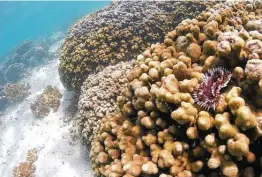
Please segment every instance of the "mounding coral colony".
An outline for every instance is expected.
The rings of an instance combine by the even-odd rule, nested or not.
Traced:
[[[218,4],[208,9],[192,20],[188,19],[183,21],[172,31],[165,36],[164,43],[158,43],[153,45],[138,56],[136,65],[129,71],[127,76],[128,82],[117,98],[117,104],[120,110],[103,117],[92,142],[90,155],[92,160],[92,167],[96,175],[102,177],[136,177],[140,176],[147,177],[180,177],[205,176],[248,177],[259,176],[261,172],[260,160],[261,154],[261,146],[260,141],[262,133],[262,27],[262,1],[230,1]]]
[[[126,74],[132,67],[135,61],[128,61],[126,62],[120,62],[113,66],[108,66],[98,73],[89,75],[83,85],[81,89],[82,92],[79,99],[78,106],[78,112],[76,116],[76,120],[74,122],[74,127],[73,132],[80,135],[82,143],[88,146],[91,144],[93,137],[96,133],[102,119],[106,114],[115,112],[117,109],[117,104],[115,100],[122,90],[126,85],[128,81]]]
[[[31,103],[30,108],[34,116],[41,118],[43,118],[47,116],[50,112],[52,109],[54,113],[55,112],[58,110],[60,104],[60,100],[62,96],[62,95],[57,87],[53,87],[50,85],[48,85],[40,95],[38,95],[33,103]]]
[[[128,81],[125,73],[131,69],[134,62],[130,61],[139,52],[147,46],[150,46],[149,43],[154,42],[158,40],[163,41],[165,32],[170,30],[183,19],[200,14],[200,10],[206,7],[198,2],[180,2],[174,1],[170,2],[148,1],[143,2],[139,1],[129,2],[131,1],[124,1],[119,4],[113,1],[110,6],[100,11],[95,15],[91,15],[93,18],[86,16],[81,23],[77,23],[76,28],[68,32],[70,37],[75,30],[80,31],[87,30],[87,25],[91,25],[87,21],[92,21],[96,18],[100,19],[109,18],[118,23],[126,23],[124,19],[128,16],[133,16],[129,19],[135,18],[138,20],[143,13],[147,12],[147,14],[142,25],[136,26],[140,32],[144,30],[143,25],[147,26],[146,29],[151,29],[150,32],[144,32],[150,40],[142,41],[148,43],[145,45],[135,44],[139,47],[136,52],[128,48],[124,49],[124,53],[129,54],[118,59],[115,55],[116,49],[110,49],[110,54],[115,54],[112,56],[107,54],[106,56],[111,63],[109,66],[104,66],[105,62],[97,61],[96,67],[92,68],[100,71],[88,75],[80,74],[75,75],[75,77],[87,77],[82,85],[78,105],[78,110],[72,131],[77,135],[80,135],[82,143],[88,146],[91,144],[93,137],[96,133],[102,119],[106,114],[115,112],[117,109],[116,99],[123,87],[125,87]],[[78,54],[70,52],[65,55],[60,57],[60,63],[73,62],[75,56],[76,58]],[[111,7],[116,7],[116,13],[124,13],[125,15],[121,17],[116,17],[109,14]],[[69,45],[79,45],[73,42],[79,37],[75,36],[72,40],[65,40],[64,49]],[[108,35],[103,38],[95,39],[94,40],[104,44],[106,40],[111,40],[111,36]],[[93,57],[99,59],[101,56],[94,51],[87,56],[87,58]],[[61,78],[66,77],[68,78],[72,76],[62,74],[62,63],[60,66],[60,74]],[[133,46],[133,40],[125,40],[127,46]],[[118,39],[128,39],[125,37],[119,36],[113,39],[119,41]],[[147,10],[139,13],[144,6],[147,6]],[[134,23],[138,23],[138,21],[132,21],[132,23],[128,23],[129,26]],[[190,13],[184,13],[186,7],[190,7],[185,11],[190,11]],[[157,24],[157,29],[149,24]],[[153,40],[152,40],[152,36],[159,36]],[[152,17],[157,14],[161,16],[156,16],[156,19]],[[121,62],[117,59],[128,60]],[[111,64],[116,62],[115,66]],[[106,13],[110,16],[105,16]],[[98,20],[93,25],[100,21]],[[116,33],[111,30],[111,33]],[[97,35],[91,36],[96,37]]]
[[[27,97],[30,93],[29,91],[30,87],[30,85],[25,83],[20,82],[18,83],[9,83],[4,86],[1,95],[2,93],[2,98],[4,98],[10,102],[17,102],[22,100]]]
[[[163,40],[164,35],[185,18],[191,18],[200,13],[206,6],[198,2],[160,1],[121,1],[123,2],[113,1],[110,5],[92,14],[86,16],[77,22],[71,29],[63,45],[60,58],[59,73],[64,86],[71,90],[79,91],[82,84],[85,80],[87,76],[95,70],[98,70],[110,64],[115,64],[121,61],[126,61],[132,59],[153,43]]]

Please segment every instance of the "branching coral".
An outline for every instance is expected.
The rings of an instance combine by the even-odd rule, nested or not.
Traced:
[[[115,64],[121,61],[125,61],[133,59],[147,47],[148,47],[153,43],[163,40],[165,33],[169,31],[183,19],[192,17],[200,13],[205,7],[205,5],[195,2],[188,2],[168,1],[164,2],[158,1],[153,2],[147,1],[124,1],[120,3],[117,1],[113,1],[110,5],[102,9],[97,12],[87,16],[80,20],[71,28],[63,46],[60,58],[59,72],[63,83],[68,89],[79,91],[82,84],[88,75],[93,71],[98,70],[110,64]]]
[[[50,85],[44,89],[43,93],[37,96],[36,100],[32,103],[31,102],[30,108],[34,116],[42,118],[48,115],[52,109],[55,113],[56,112],[60,104],[60,99],[62,96],[62,95],[57,87],[53,87]]]
[[[35,176],[34,173],[36,169],[34,164],[36,161],[38,157],[37,156],[37,151],[36,149],[32,149],[28,151],[26,161],[24,162],[19,163],[19,165],[15,167],[14,166],[13,173],[13,177],[33,177]]]
[[[187,19],[181,22],[174,31],[167,34],[164,43],[153,45],[136,58],[138,63],[128,75],[129,83],[122,91],[117,100],[120,112],[106,117],[102,120],[100,129],[92,144],[91,155],[94,170],[97,176],[121,176],[125,177],[152,176],[171,177],[190,176],[210,176],[210,170],[212,176],[236,177],[245,175],[258,176],[261,172],[261,168],[256,165],[261,156],[261,122],[261,102],[258,98],[262,96],[262,79],[259,75],[260,71],[251,62],[253,56],[259,56],[252,46],[246,47],[249,41],[255,40],[245,25],[249,20],[257,20],[262,19],[262,3],[258,1],[241,1],[231,2],[217,5],[191,20]],[[201,85],[209,95],[219,98],[214,104],[207,105],[214,109],[211,111],[200,106],[197,100],[193,96],[201,93]],[[228,70],[214,68],[223,67]],[[152,165],[152,171],[147,169]],[[206,101],[203,97],[200,101]]]

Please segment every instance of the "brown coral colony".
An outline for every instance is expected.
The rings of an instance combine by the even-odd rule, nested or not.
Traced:
[[[121,61],[126,61],[132,59],[152,43],[162,41],[165,33],[169,31],[183,19],[192,17],[201,12],[206,7],[193,1],[156,1],[152,2],[148,1],[124,1],[120,3],[116,1],[112,1],[109,6],[99,11],[85,17],[79,21],[71,28],[63,46],[60,58],[59,71],[61,80],[66,87],[71,90],[79,91],[82,84],[88,75],[92,73],[94,70],[98,70],[110,64],[115,64]]]
[[[137,57],[137,64],[128,76],[129,84],[122,91],[117,100],[120,111],[109,115],[102,119],[99,132],[94,139],[91,150],[92,166],[97,176],[106,177],[126,177],[153,176],[168,177],[217,176],[234,177],[245,176],[252,177],[259,176],[261,172],[260,166],[257,165],[261,156],[259,139],[262,135],[261,125],[262,113],[261,109],[262,85],[261,69],[253,63],[261,63],[261,26],[257,25],[262,20],[262,1],[239,1],[218,4],[199,15],[195,19],[182,21],[175,30],[168,33],[163,43],[153,45]],[[256,21],[253,26],[247,22],[252,21]]]

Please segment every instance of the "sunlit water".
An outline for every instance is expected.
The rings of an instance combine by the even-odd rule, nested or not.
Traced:
[[[110,3],[107,1],[100,1],[74,2],[76,1],[68,2],[67,1],[61,2],[50,2],[46,1],[42,2],[1,2],[0,0],[0,25],[1,29],[0,36],[0,56],[3,58],[5,54],[7,54],[10,49],[27,39],[32,40],[39,38],[48,37],[52,35],[58,31],[64,31],[68,29],[74,21],[89,13],[93,12],[98,9]]]

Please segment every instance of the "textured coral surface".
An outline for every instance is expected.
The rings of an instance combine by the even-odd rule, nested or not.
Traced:
[[[10,83],[5,85],[2,91],[2,97],[3,97],[8,100],[8,101],[13,102],[21,101],[31,93],[29,92],[30,86],[28,84],[22,83]]]
[[[67,88],[79,91],[82,84],[85,79],[92,71],[101,69],[104,66],[121,61],[125,61],[133,59],[138,54],[153,43],[163,40],[164,34],[169,31],[182,20],[186,18],[190,18],[200,13],[205,7],[199,3],[192,2],[164,1],[166,2],[156,1],[121,1],[123,2],[113,1],[110,5],[99,11],[85,17],[77,22],[71,29],[64,43],[60,59],[59,71],[62,82]]]
[[[102,120],[99,132],[92,143],[91,156],[94,170],[97,176],[108,177],[128,177],[149,176],[172,177],[215,176],[237,177],[241,176],[250,177],[259,176],[261,172],[260,161],[261,154],[262,104],[262,98],[261,55],[261,33],[262,5],[261,1],[239,1],[220,4],[214,6],[192,20],[184,20],[172,31],[167,34],[164,43],[153,45],[136,58],[138,63],[129,73],[128,77],[129,83],[117,98],[117,102],[120,109],[118,113],[108,115]],[[218,67],[224,67],[231,77],[227,79],[224,74],[214,74],[210,80],[210,92],[203,92],[201,85],[206,79],[205,75]],[[209,93],[206,97],[208,102],[211,94],[217,96],[217,101],[213,109],[205,109],[193,96],[195,92],[200,95]]]
[[[13,177],[33,177],[35,176],[34,173],[36,169],[35,168],[34,164],[36,161],[38,157],[37,156],[37,151],[36,149],[32,149],[28,151],[26,161],[24,162],[19,163],[19,165],[15,167],[14,166],[13,173]]]
[[[117,106],[116,101],[117,96],[119,95],[121,91],[126,85],[128,81],[126,75],[126,74],[131,68],[134,63],[132,60],[127,62],[121,62],[114,66],[108,66],[98,73],[89,75],[83,85],[81,89],[81,93],[78,104],[78,111],[74,125],[75,133],[79,134],[81,138],[82,143],[86,145],[90,145],[94,135],[100,124],[101,119],[107,114],[116,111]]]
[[[46,117],[52,109],[55,113],[56,112],[60,104],[60,99],[62,96],[62,95],[57,87],[53,87],[50,85],[44,89],[43,93],[37,96],[36,100],[32,103],[31,102],[30,108],[34,116],[42,118]]]

